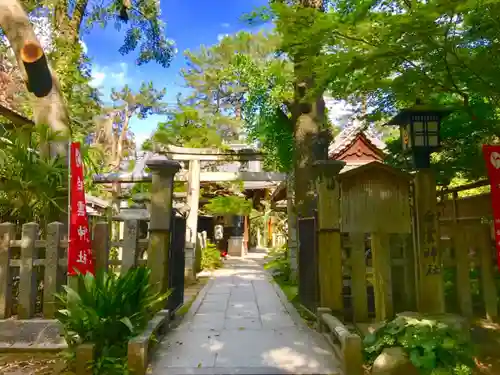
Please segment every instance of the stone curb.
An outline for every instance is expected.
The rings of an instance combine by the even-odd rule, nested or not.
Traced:
[[[283,305],[298,329],[320,341],[324,343],[326,347],[329,347],[327,340],[318,332],[307,325],[304,320],[300,315],[297,310],[293,305],[288,299],[278,284],[273,278],[269,271],[265,270],[265,272],[270,282]]]
[[[183,321],[188,321],[192,319],[200,307],[204,298],[213,284],[215,279],[213,275],[211,275],[209,280],[208,281],[200,291],[197,295],[189,310],[188,311],[182,318]]]
[[[292,370],[281,369],[273,367],[207,367],[203,368],[181,367],[172,367],[168,369],[168,375],[218,375],[222,374],[227,375],[345,375],[341,372],[327,373],[319,373],[311,372],[311,369],[307,367],[303,368],[296,368]]]
[[[270,273],[266,269],[266,275],[275,292],[278,296],[282,304],[284,305],[285,309],[290,316],[294,322],[301,330],[309,327],[305,323],[303,319],[300,315],[296,309],[288,299],[279,285],[274,279]]]

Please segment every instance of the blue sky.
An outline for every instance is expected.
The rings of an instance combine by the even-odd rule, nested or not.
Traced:
[[[156,88],[166,88],[167,92],[165,99],[166,103],[175,103],[177,94],[183,91],[182,80],[179,74],[180,70],[185,64],[183,53],[186,49],[196,49],[203,45],[211,45],[217,43],[219,38],[227,34],[232,34],[242,30],[252,30],[249,25],[240,20],[241,15],[256,8],[267,4],[267,0],[223,0],[211,1],[161,0],[162,18],[166,24],[166,35],[175,41],[178,52],[170,67],[166,69],[154,63],[150,63],[139,67],[133,63],[138,54],[122,55],[117,51],[123,41],[123,34],[116,31],[111,24],[105,30],[97,27],[82,38],[87,48],[87,53],[93,62],[93,84],[98,87],[103,95],[103,100],[108,100],[111,88],[119,88],[126,84],[136,89],[143,82],[152,80]],[[145,120],[134,120],[131,125],[132,130],[135,134],[138,144],[148,138],[162,117],[152,116]]]

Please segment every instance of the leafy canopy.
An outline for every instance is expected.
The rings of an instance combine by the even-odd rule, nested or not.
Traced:
[[[485,143],[497,143],[499,131],[498,107],[500,90],[498,68],[500,27],[496,20],[500,14],[500,0],[455,2],[430,1],[340,0],[327,2],[326,13],[315,12],[295,2],[271,2],[269,7],[255,11],[246,18],[252,22],[273,20],[281,40],[280,50],[292,57],[302,56],[307,57],[294,61],[297,77],[311,71],[314,77],[314,85],[310,95],[326,90],[336,99],[344,99],[356,104],[363,97],[366,101],[370,121],[386,120],[402,108],[412,106],[418,97],[431,104],[452,106],[457,110],[442,123],[442,136],[443,150],[433,156],[434,168],[445,172],[448,179],[456,176],[475,179],[485,175],[480,146]],[[396,138],[389,146],[392,153],[391,161],[400,166],[408,166],[408,161],[401,153],[398,142]]]
[[[251,86],[259,85],[257,81],[251,82],[251,78],[260,79],[254,74],[266,74],[267,64],[273,65],[272,75],[280,71],[273,58],[279,41],[274,34],[240,32],[234,35],[224,37],[218,44],[208,47],[202,46],[198,51],[185,51],[188,67],[181,71],[186,87],[190,89],[190,94],[183,98],[179,98],[179,109],[172,114],[167,122],[160,125],[157,135],[160,143],[170,143],[196,147],[218,147],[223,143],[237,140],[242,133],[251,131],[247,124],[255,119],[248,116],[258,110],[257,96],[249,97]],[[256,72],[243,59],[260,64]],[[249,141],[260,140],[255,134],[250,134]],[[266,87],[273,83],[268,81]],[[281,84],[276,80],[275,84]]]
[[[204,207],[206,211],[214,215],[247,215],[251,213],[252,209],[252,202],[243,197],[235,196],[218,196],[211,199]]]

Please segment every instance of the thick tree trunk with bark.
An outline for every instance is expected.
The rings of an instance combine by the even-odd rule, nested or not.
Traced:
[[[322,93],[315,89],[315,98],[310,98],[309,91],[315,87],[313,73],[304,67],[309,65],[307,59],[315,57],[298,54],[293,57],[295,68],[295,91],[293,116],[295,148],[294,180],[295,184],[295,201],[298,217],[309,217],[313,216],[316,205],[313,170],[312,166],[315,160],[326,157],[327,150],[320,150],[319,148],[326,146],[319,143],[319,139],[323,126],[325,114],[325,105]],[[323,0],[301,0],[301,6],[309,8],[314,8],[319,12],[323,11]],[[317,48],[318,54],[322,46],[318,45]]]
[[[307,111],[301,110],[294,122],[295,158],[294,174],[295,190],[295,203],[297,207],[297,212],[299,217],[312,217],[314,209],[316,205],[315,200],[315,182],[312,165],[317,158],[315,152],[317,145],[318,136],[320,132],[321,116],[324,111],[324,105],[322,98],[318,98],[315,103],[307,105],[301,105],[301,107],[308,107]]]
[[[71,134],[68,112],[62,96],[57,78],[52,72],[46,61],[38,67],[40,74],[44,74],[46,71],[50,72],[52,80],[52,87],[46,96],[40,97],[33,97],[33,106],[34,120],[36,124],[48,124],[53,131],[58,133],[62,137],[61,141],[52,143],[50,151],[52,155],[66,155],[67,151],[67,142],[70,138]],[[28,73],[32,75],[38,74],[36,70],[31,72],[27,72],[25,65],[29,61],[23,61],[23,48],[26,53],[29,46],[32,50],[34,45],[41,49],[40,44],[35,34],[27,15],[20,4],[17,0],[2,0],[0,3],[0,26],[8,40],[17,60],[20,71],[25,81],[28,82],[28,78],[36,80],[36,77],[28,77]]]

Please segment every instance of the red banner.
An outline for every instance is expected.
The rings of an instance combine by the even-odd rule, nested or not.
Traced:
[[[495,242],[497,254],[497,265],[500,271],[500,145],[483,145],[483,154],[486,164],[491,187],[491,201],[492,203],[495,235]]]
[[[69,236],[68,259],[68,275],[76,275],[77,271],[83,274],[89,272],[94,274],[94,264],[92,255],[90,234],[86,209],[85,195],[84,188],[83,165],[79,142],[72,142],[70,150],[70,171],[71,175],[70,182],[70,223]]]

